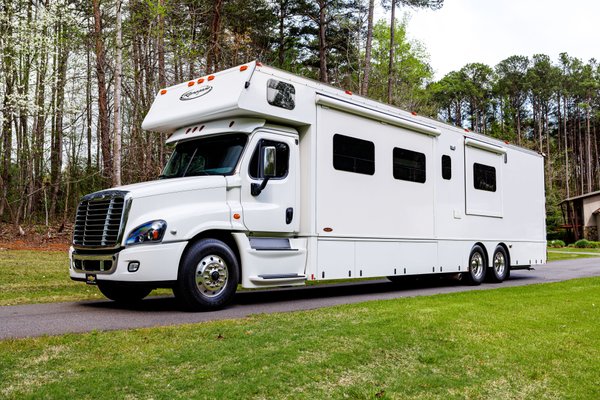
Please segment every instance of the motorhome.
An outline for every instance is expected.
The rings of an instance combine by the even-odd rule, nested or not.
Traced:
[[[174,148],[158,180],[113,188],[86,195],[78,206],[70,257],[70,278],[96,285],[107,298],[124,302],[140,300],[156,287],[170,287],[185,306],[199,310],[218,309],[229,302],[238,288],[263,288],[304,284],[308,281],[385,277],[393,281],[424,274],[461,274],[469,283],[502,282],[515,270],[546,262],[544,171],[541,154],[408,112],[255,62],[246,64],[160,90],[142,125],[145,130],[170,134],[166,142]]]

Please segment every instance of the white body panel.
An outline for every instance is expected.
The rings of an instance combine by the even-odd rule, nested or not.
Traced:
[[[127,192],[131,207],[123,234],[116,273],[98,275],[98,279],[133,281],[172,281],[177,279],[180,258],[189,244],[205,232],[218,230],[232,235],[241,266],[241,282],[244,287],[258,287],[302,284],[307,279],[341,279],[380,276],[466,272],[470,252],[475,244],[483,245],[489,263],[497,246],[505,245],[513,268],[544,263],[546,258],[543,159],[536,153],[419,116],[278,70],[251,63],[216,74],[209,82],[207,77],[165,89],[166,94],[159,94],[143,124],[144,129],[173,133],[168,142],[193,140],[199,137],[237,132],[248,134],[248,141],[234,173],[228,176],[202,176],[158,181],[118,188]],[[285,178],[270,181],[259,196],[251,196],[250,185],[262,181],[249,176],[249,163],[260,139],[281,141],[290,148],[289,173]],[[374,174],[361,174],[333,168],[333,138],[342,135],[374,143]],[[425,182],[394,179],[393,148],[405,149],[425,156]],[[125,246],[126,237],[136,226],[157,219],[166,220],[168,228],[162,244]],[[295,95],[293,107],[284,108],[268,103],[267,86],[270,79],[292,85]],[[474,184],[474,162],[495,169],[495,190],[477,190]],[[442,178],[442,156],[451,157],[451,179]],[[140,271],[133,273],[125,271],[128,260],[142,260]],[[293,219],[287,224],[285,211],[293,207]],[[86,276],[71,269],[71,276],[81,279]],[[271,239],[282,248],[272,249],[267,245]]]

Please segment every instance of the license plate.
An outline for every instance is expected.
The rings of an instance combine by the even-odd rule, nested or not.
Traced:
[[[86,274],[86,284],[91,285],[97,285],[96,275],[94,274]]]

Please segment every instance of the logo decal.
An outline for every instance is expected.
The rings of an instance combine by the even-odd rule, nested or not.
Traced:
[[[211,86],[202,86],[204,87],[197,88],[186,92],[180,96],[180,100],[183,101],[192,100],[198,98],[207,94],[211,91],[213,87]]]

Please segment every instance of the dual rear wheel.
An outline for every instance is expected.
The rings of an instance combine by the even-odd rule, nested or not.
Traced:
[[[471,251],[469,258],[468,272],[465,273],[465,277],[470,284],[477,285],[483,283],[487,279],[492,282],[500,283],[509,277],[510,269],[507,253],[503,246],[497,246],[493,254],[491,267],[488,267],[485,252],[480,245],[475,245]]]

